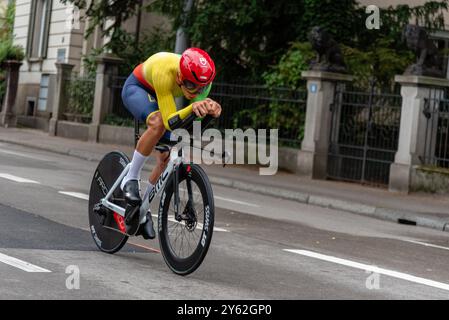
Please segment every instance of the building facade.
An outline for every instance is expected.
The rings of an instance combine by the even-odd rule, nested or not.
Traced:
[[[20,70],[19,87],[17,102],[17,114],[45,119],[49,119],[51,111],[48,106],[48,99],[51,95],[51,78],[56,72],[55,62],[62,62],[74,65],[74,72],[83,73],[83,57],[92,51],[102,47],[107,39],[103,38],[98,27],[87,40],[85,35],[89,22],[82,18],[84,13],[71,5],[64,5],[58,0],[16,0],[16,12],[14,28],[14,44],[20,45],[25,49],[26,57]],[[167,21],[161,17],[143,11],[140,28],[141,32],[150,30],[156,26],[167,25]],[[136,30],[136,18],[125,22],[124,29],[131,32]]]

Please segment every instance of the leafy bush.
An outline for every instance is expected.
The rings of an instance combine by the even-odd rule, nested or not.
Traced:
[[[301,77],[301,72],[307,70],[308,70],[310,62],[315,56],[310,43],[294,42],[286,53],[281,58],[279,63],[271,68],[271,70],[264,73],[263,78],[269,87],[283,87],[296,88],[300,87],[303,81]]]
[[[127,32],[121,29],[116,31],[107,47],[115,54],[124,61],[125,73],[129,73],[134,67],[153,54],[162,51],[171,51],[174,46],[174,38],[172,33],[168,33],[156,27],[152,32],[146,33],[141,36],[138,44],[136,44],[135,35]]]
[[[4,41],[8,40],[12,38],[12,34],[14,22],[15,14],[15,6],[14,2],[11,2],[2,13],[0,10],[0,41]]]
[[[355,75],[355,86],[361,89],[366,89],[373,78],[380,88],[394,88],[394,76],[403,73],[407,66],[413,62],[414,56],[412,52],[406,49],[399,50],[395,48],[396,42],[388,38],[380,38],[369,47],[363,50],[345,45],[341,45],[341,47],[349,73]],[[309,43],[303,43],[295,42],[281,58],[278,64],[272,67],[270,71],[264,73],[263,77],[266,84],[271,88],[280,87],[298,88],[305,84],[301,77],[301,72],[309,69],[309,63],[316,55],[313,51]]]
[[[13,46],[12,41],[7,41],[0,43],[0,63],[1,63],[7,60],[14,60],[21,61],[23,60],[25,56],[24,51],[22,46],[14,45]]]
[[[3,98],[6,92],[5,74],[3,71],[0,71],[0,107],[1,107],[3,100]]]
[[[5,17],[2,19],[0,19],[0,66],[4,60],[17,60],[21,61],[24,57],[24,53],[22,48],[18,46],[13,46],[12,41],[12,32],[14,23],[15,11],[15,6],[14,1],[7,6],[5,11],[0,13],[0,17]],[[2,101],[6,91],[5,73],[0,67],[0,106],[2,103]]]
[[[15,60],[20,61],[24,59],[24,52],[22,46],[14,46],[11,41],[5,41],[0,44],[0,67],[4,61],[9,60]],[[1,67],[0,70],[0,106],[4,96],[6,92],[6,85],[5,81],[6,73]]]
[[[386,39],[379,39],[374,45],[364,51],[346,46],[341,46],[349,72],[355,76],[354,86],[360,89],[365,89],[369,87],[371,80],[374,80],[378,88],[393,90],[395,84],[394,80],[394,76],[398,74],[402,74],[408,65],[412,63],[414,59],[413,53],[407,50],[397,50],[393,48],[392,40]]]
[[[293,42],[286,53],[281,58],[279,63],[263,74],[263,78],[268,88],[267,89],[271,96],[282,99],[282,100],[271,102],[261,110],[256,112],[253,110],[246,115],[244,111],[240,116],[247,117],[253,114],[257,114],[257,119],[253,119],[252,125],[255,127],[280,128],[280,139],[285,138],[298,141],[292,145],[297,147],[303,138],[305,119],[305,96],[301,97],[297,94],[301,91],[304,92],[305,88],[305,83],[301,76],[302,71],[308,70],[310,62],[315,56],[310,43],[300,42]],[[298,101],[293,103],[284,101],[284,99]],[[289,90],[279,89],[281,88],[288,88]]]
[[[136,46],[135,35],[127,32],[121,29],[115,32],[110,43],[105,47],[115,55],[123,60],[123,64],[119,68],[119,74],[124,76],[129,74],[131,70],[148,57],[153,54],[160,51],[170,51],[173,46],[174,38],[172,34],[164,32],[157,28],[156,28],[150,33],[143,34],[138,44]],[[105,51],[103,47],[92,51],[90,54],[83,57],[83,62],[89,76],[94,76],[96,72],[96,58]]]
[[[105,119],[104,122],[104,124],[112,125],[116,126],[129,127],[133,127],[134,125],[134,119],[130,118],[123,118],[118,116],[114,114],[108,114]]]
[[[95,80],[87,78],[73,77],[69,82],[67,86],[68,100],[68,105],[67,112],[79,115],[91,116],[93,108],[94,101],[95,87]]]

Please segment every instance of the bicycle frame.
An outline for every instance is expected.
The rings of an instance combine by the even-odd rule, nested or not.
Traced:
[[[157,181],[152,191],[149,195],[145,196],[142,200],[142,204],[140,208],[140,223],[144,223],[146,218],[146,214],[149,209],[151,204],[154,199],[164,188],[168,178],[172,173],[183,161],[184,155],[184,151],[182,147],[178,150],[178,146],[173,146],[175,147],[170,148],[170,159],[168,164],[166,168]],[[131,164],[129,163],[115,182],[112,187],[104,198],[100,202],[101,205],[109,209],[123,217],[125,217],[125,209],[109,201],[111,198],[114,192],[120,185],[123,179],[129,171]]]

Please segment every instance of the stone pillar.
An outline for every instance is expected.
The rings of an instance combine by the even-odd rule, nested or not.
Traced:
[[[122,60],[110,54],[104,54],[96,58],[97,66],[96,79],[94,103],[92,117],[92,122],[89,129],[89,141],[93,142],[97,142],[98,140],[99,129],[101,124],[108,113],[111,112],[113,99],[112,100],[113,92],[111,86],[113,78],[118,76],[118,67],[122,62]]]
[[[412,171],[414,166],[421,164],[421,159],[425,156],[426,144],[426,137],[427,119],[423,112],[425,104],[425,99],[430,97],[430,90],[436,90],[435,97],[443,96],[443,89],[449,86],[449,80],[445,79],[409,75],[405,76],[396,76],[395,81],[401,84],[401,94],[403,99],[402,103],[398,150],[395,156],[395,162],[390,166],[389,191],[409,192],[411,184]]]
[[[62,119],[62,116],[67,106],[68,100],[67,92],[66,88],[69,80],[71,76],[74,65],[65,63],[60,63],[55,63],[57,71],[55,79],[53,91],[52,112],[52,116],[49,122],[49,135],[53,136],[57,135],[57,124],[60,119]]]
[[[15,126],[16,122],[16,112],[15,108],[16,104],[16,99],[18,87],[19,75],[19,70],[22,63],[18,61],[8,60],[3,63],[2,67],[6,70],[6,92],[0,114],[0,125],[6,127]]]
[[[302,73],[302,77],[307,80],[307,88],[308,92],[304,138],[298,158],[298,168],[299,174],[315,179],[325,179],[327,175],[327,166],[329,147],[331,120],[331,105],[334,101],[335,86],[339,82],[349,82],[353,80],[353,76],[342,74],[317,71],[307,71]]]

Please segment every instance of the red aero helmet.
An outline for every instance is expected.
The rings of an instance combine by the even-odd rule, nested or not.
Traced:
[[[180,70],[183,77],[188,80],[200,86],[204,86],[212,82],[216,74],[215,65],[213,61],[207,53],[201,49],[197,48],[189,48],[183,52],[180,62]]]

